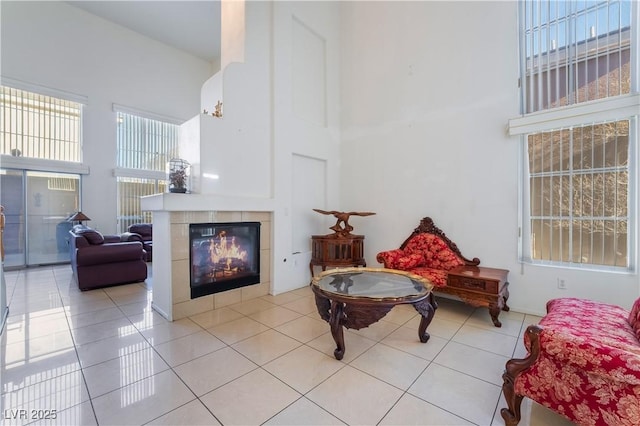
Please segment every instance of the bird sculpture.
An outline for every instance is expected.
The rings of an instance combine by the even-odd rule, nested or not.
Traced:
[[[344,237],[348,236],[354,228],[349,225],[348,221],[351,216],[367,216],[374,215],[377,213],[369,212],[348,212],[330,211],[326,211],[318,209],[312,209],[315,211],[322,214],[327,215],[332,215],[338,219],[335,225],[329,228],[334,231],[337,236]]]

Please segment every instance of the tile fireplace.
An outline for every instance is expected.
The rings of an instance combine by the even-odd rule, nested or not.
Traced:
[[[152,309],[171,321],[267,295],[271,291],[273,262],[272,250],[273,220],[274,203],[272,199],[256,199],[237,197],[222,197],[205,194],[182,194],[164,193],[143,197],[141,203],[143,210],[153,211],[154,245],[154,260],[152,264],[152,282],[153,292]],[[191,286],[191,255],[190,224],[208,224],[246,223],[259,222],[258,256],[259,268],[257,274],[260,278],[259,282],[196,297],[192,297]],[[236,243],[243,237],[242,232],[236,235]],[[229,241],[229,230],[226,230],[227,241]]]
[[[260,283],[260,222],[229,222],[227,223],[197,223],[189,225],[190,269],[190,286],[192,299],[208,295]]]

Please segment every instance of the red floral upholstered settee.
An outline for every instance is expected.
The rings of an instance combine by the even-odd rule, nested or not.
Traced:
[[[453,295],[474,306],[481,306],[488,307],[493,322],[496,327],[502,326],[497,317],[501,310],[509,311],[507,304],[508,294],[507,270],[483,267],[479,267],[480,262],[479,258],[468,259],[463,256],[457,246],[436,226],[431,218],[425,217],[398,249],[383,251],[377,254],[377,262],[384,264],[385,268],[407,271],[428,278],[434,285],[434,291]]]
[[[520,404],[525,396],[562,415],[576,424],[593,426],[600,425],[623,426],[640,425],[640,309],[640,298],[635,303],[631,312],[617,306],[582,299],[562,298],[547,302],[547,314],[538,325],[529,326],[523,339],[529,354],[523,359],[512,359],[507,362],[505,371],[503,389],[508,408],[502,409],[501,413],[507,425],[516,425],[521,419]]]

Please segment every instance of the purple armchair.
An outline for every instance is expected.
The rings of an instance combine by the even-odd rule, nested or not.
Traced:
[[[110,236],[104,236],[99,232],[82,225],[76,225],[70,231],[70,251],[71,265],[80,290],[88,290],[101,287],[143,281],[147,278],[147,266],[144,260],[145,252],[141,242],[121,242],[121,237],[116,235]]]
[[[138,224],[133,224],[128,227],[128,232],[122,234],[121,237],[122,241],[137,241],[141,242],[146,253],[145,257],[145,261],[150,262],[152,261],[153,238],[152,235],[152,223],[136,223]]]

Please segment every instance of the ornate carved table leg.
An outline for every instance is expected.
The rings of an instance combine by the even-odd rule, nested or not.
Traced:
[[[319,314],[322,319],[328,322],[330,321],[330,316],[331,304],[330,300],[316,293],[315,298],[316,306]]]
[[[499,314],[501,310],[500,306],[496,303],[491,303],[489,306],[489,312],[492,320],[495,327],[501,327],[501,323],[498,318]]]
[[[502,310],[507,311],[511,310],[509,309],[511,308],[507,305],[507,301],[509,297],[509,293],[508,288],[509,283],[507,281],[504,286],[503,295],[503,305]]]
[[[432,293],[427,298],[423,299],[423,300],[413,304],[414,308],[421,314],[422,318],[419,326],[418,335],[421,342],[425,343],[429,340],[430,336],[426,331],[427,328],[434,316],[437,306],[434,298]]]
[[[334,355],[337,360],[341,360],[343,358],[345,350],[344,338],[342,322],[343,318],[343,314],[344,306],[342,302],[331,301],[331,315],[329,321],[332,335],[336,343],[337,347],[334,351]]]

